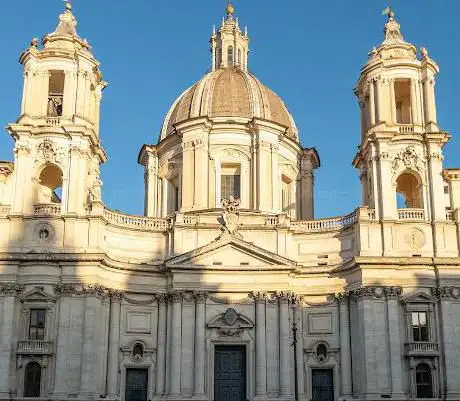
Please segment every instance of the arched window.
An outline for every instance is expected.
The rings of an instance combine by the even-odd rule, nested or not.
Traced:
[[[424,363],[421,363],[416,368],[416,398],[433,398],[433,391],[432,374],[430,366]]]
[[[57,203],[61,203],[62,193],[62,172],[58,166],[54,165],[47,165],[41,172],[39,178],[39,182],[38,203],[41,204]]]
[[[422,185],[420,181],[413,173],[405,172],[400,175],[397,179],[397,186],[396,190],[397,196],[397,207],[401,209],[406,208],[423,208],[423,204]]]
[[[38,363],[34,362],[30,362],[25,368],[24,387],[24,397],[36,397],[34,398],[40,397],[41,373],[41,367]]]
[[[234,56],[233,47],[231,46],[228,47],[227,56],[227,63],[229,67],[234,65]]]

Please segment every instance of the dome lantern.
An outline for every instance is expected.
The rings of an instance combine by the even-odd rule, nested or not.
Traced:
[[[234,18],[234,8],[231,2],[227,4],[226,11],[226,18],[223,18],[222,24],[217,33],[214,28],[210,39],[212,58],[212,71],[221,68],[235,67],[247,72],[248,66],[249,41],[246,28],[244,33],[240,30],[238,18]]]

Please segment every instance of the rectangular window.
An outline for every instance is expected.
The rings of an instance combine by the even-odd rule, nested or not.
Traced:
[[[44,340],[45,332],[45,324],[46,310],[42,309],[33,309],[30,311],[29,334],[29,340]]]
[[[229,200],[232,195],[236,199],[240,199],[241,193],[240,189],[241,185],[240,165],[222,165],[221,184],[221,199],[225,199]]]
[[[420,342],[429,342],[429,335],[427,317],[427,312],[412,312],[412,321],[413,341]]]
[[[412,108],[411,99],[411,82],[408,80],[396,80],[394,83],[395,98],[396,110],[396,115],[397,123],[402,124],[411,124],[411,106]]]
[[[48,117],[57,117],[62,116],[63,104],[63,100],[64,86],[65,76],[63,71],[51,71],[49,79],[48,107],[47,113]]]

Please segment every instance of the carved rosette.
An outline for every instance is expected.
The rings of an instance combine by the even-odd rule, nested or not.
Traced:
[[[384,297],[385,293],[385,291],[384,287],[370,286],[365,286],[367,287],[362,287],[355,290],[350,291],[349,295],[356,299],[378,299]]]
[[[3,296],[14,295],[14,296],[19,294],[24,291],[24,285],[16,282],[2,282],[4,283],[0,283],[0,295]]]
[[[460,288],[456,287],[444,286],[446,287],[432,288],[431,291],[432,295],[441,300],[459,300],[460,298]]]

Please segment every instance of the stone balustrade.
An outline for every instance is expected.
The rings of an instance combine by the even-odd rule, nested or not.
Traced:
[[[412,342],[405,344],[405,349],[406,355],[411,356],[429,356],[438,355],[439,351],[438,344],[433,342]]]
[[[49,341],[37,340],[26,340],[24,341],[18,341],[17,352],[19,354],[42,354],[40,355],[49,354],[53,354],[53,342]]]
[[[46,125],[49,126],[60,126],[60,117],[46,117]]]
[[[410,133],[414,133],[414,125],[412,124],[400,124],[399,127],[399,133],[403,134]]]
[[[348,215],[326,219],[322,219],[307,221],[295,221],[291,222],[290,226],[294,231],[305,232],[311,232],[334,231],[339,230],[351,226],[357,222],[357,216],[355,212]]]
[[[34,215],[39,216],[60,216],[61,214],[61,204],[43,204],[39,205],[35,205],[34,208]]]
[[[116,212],[109,209],[105,208],[103,214],[108,223],[122,227],[131,228],[149,231],[158,231],[163,232],[168,229],[168,223],[166,219],[156,218],[143,217],[124,214],[120,212]]]
[[[424,209],[407,208],[405,209],[398,209],[398,219],[401,220],[414,220],[416,221],[425,220],[425,213]]]

